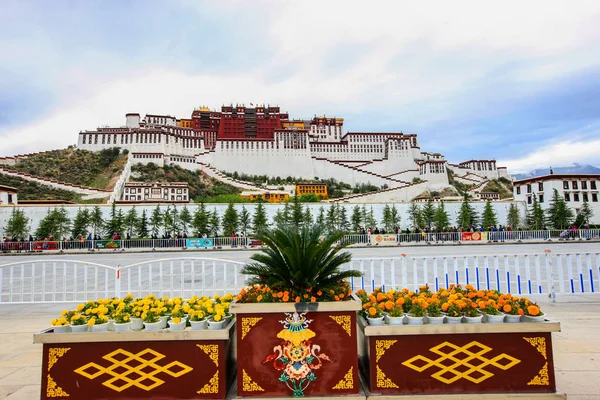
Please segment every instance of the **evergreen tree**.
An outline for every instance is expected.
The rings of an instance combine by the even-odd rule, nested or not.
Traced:
[[[284,214],[282,209],[278,209],[275,214],[273,218],[273,220],[274,224],[277,229],[283,229],[286,224],[287,226]]]
[[[529,229],[540,230],[544,228],[545,224],[544,212],[537,200],[537,195],[533,194],[532,204],[530,208],[527,213],[526,220]]]
[[[309,227],[313,225],[313,219],[312,214],[308,205],[306,205],[303,216],[303,225]]]
[[[188,231],[188,227],[189,227],[192,221],[192,217],[190,212],[187,207],[188,206],[184,206],[179,216],[180,225],[181,231],[187,235]]]
[[[125,217],[124,213],[122,209],[119,209],[117,213],[117,226],[119,235],[122,236],[125,229]]]
[[[14,207],[13,208],[10,219],[7,222],[5,229],[5,233],[7,237],[21,241],[25,240],[29,232],[29,227],[30,219],[25,215],[24,211]]]
[[[392,228],[391,213],[391,209],[387,203],[384,207],[383,212],[383,217],[381,223],[385,230],[389,232]]]
[[[398,210],[395,206],[395,204],[393,204],[391,210],[391,220],[392,226],[389,233],[394,232],[395,232],[395,227],[399,228],[401,220]]]
[[[126,233],[128,233],[132,238],[135,234],[136,228],[139,225],[137,212],[135,208],[135,206],[133,206],[127,213],[124,219],[124,224]]]
[[[587,201],[584,201],[579,213],[576,218],[575,225],[579,227],[584,227],[585,225],[589,225],[589,221],[594,216],[593,211],[589,205]]]
[[[319,209],[319,213],[317,217],[316,224],[322,226],[326,225],[325,224],[325,213],[324,208],[322,205]]]
[[[89,211],[85,208],[83,209],[79,208],[75,218],[73,222],[72,230],[71,232],[73,237],[75,238],[79,236],[83,236],[83,237],[87,236],[87,229],[89,224],[90,216]]]
[[[377,227],[377,222],[375,218],[374,213],[373,207],[370,207],[370,209],[368,213],[367,212],[367,217],[366,221],[368,226],[373,228]]]
[[[552,198],[546,211],[546,220],[549,226],[553,227],[555,229],[565,229],[569,227],[573,221],[574,215],[573,211],[569,207],[566,203],[564,199],[559,195],[558,190],[554,189]]]
[[[356,233],[360,232],[362,217],[360,208],[358,205],[354,207],[353,212],[351,217],[352,225],[352,231]]]
[[[247,209],[243,205],[240,213],[239,216],[239,226],[242,232],[246,235],[247,235],[251,228],[252,224],[252,222],[250,214]]]
[[[497,225],[498,221],[494,210],[492,206],[491,201],[488,200],[485,205],[482,215],[482,225],[484,229],[488,229],[493,226]]]
[[[142,212],[141,216],[138,220],[137,226],[136,227],[137,237],[144,238],[148,237],[149,236],[148,225],[148,221],[146,213],[146,212],[145,208]]]
[[[106,235],[110,236],[112,239],[112,236],[116,233],[120,233],[120,223],[117,209],[115,204],[113,201],[111,208],[109,216],[109,219],[106,224]]]
[[[294,198],[291,215],[291,219],[290,222],[299,229],[301,228],[304,217],[302,209],[302,205],[298,200],[297,194],[296,196],[295,194]]]
[[[170,213],[171,215],[171,221],[170,232],[179,234],[180,232],[181,234],[181,223],[179,213],[176,206],[174,205],[173,205]]]
[[[339,213],[338,218],[339,230],[346,233],[348,232],[350,228],[350,224],[348,220],[347,212],[345,206],[341,205],[339,206],[338,207]]]
[[[54,225],[53,216],[54,210],[48,209],[46,216],[39,221],[38,227],[35,233],[39,240],[42,240],[48,238],[54,234]]]
[[[427,203],[422,211],[423,219],[426,227],[427,227],[431,228],[432,224],[433,223],[434,223],[435,218],[436,210],[434,207],[432,199],[429,199]]]
[[[153,211],[151,215],[150,220],[151,231],[154,236],[158,236],[159,232],[163,219],[163,215],[160,209],[160,208],[158,204],[155,209]]]
[[[216,207],[211,214],[210,212],[208,224],[209,222],[208,228],[210,232],[211,236],[216,237],[218,234],[219,229],[220,225],[220,218],[217,212]]]
[[[416,203],[412,202],[411,203],[408,212],[410,220],[411,225],[412,224],[413,228],[417,228],[421,229],[424,227],[423,222],[422,213],[420,208]]]
[[[292,211],[289,203],[285,202],[284,205],[282,216],[282,220],[284,225],[291,223],[291,216],[292,218],[291,211]]]
[[[517,230],[519,228],[520,224],[520,217],[518,208],[515,203],[511,203],[509,207],[507,218],[507,225],[511,227],[513,230]]]
[[[268,221],[264,207],[263,203],[258,203],[258,204],[253,217],[253,228],[255,233],[259,233],[263,231],[268,228]]]
[[[464,230],[468,230],[471,226],[476,229],[478,222],[478,218],[477,213],[473,206],[469,202],[469,197],[466,193],[463,197],[463,201],[456,221],[457,225],[461,227]]]
[[[442,201],[441,200],[435,212],[434,217],[434,223],[438,230],[442,230],[444,228],[449,226],[449,216],[444,206],[444,202]]]
[[[199,207],[196,209],[192,223],[192,226],[194,230],[196,237],[201,237],[205,234],[209,234],[209,215],[206,210],[204,203],[200,203]]]
[[[329,208],[327,212],[326,223],[326,231],[330,233],[335,232],[337,229],[337,218],[336,205],[335,203],[331,203]]]
[[[101,210],[99,206],[95,206],[92,211],[90,215],[90,219],[89,223],[91,226],[94,237],[98,234],[98,235],[102,235],[103,231],[104,224],[103,215]]]
[[[167,206],[166,210],[162,213],[162,222],[163,234],[166,235],[172,232],[173,224],[174,224],[173,215],[170,209],[170,206]]]
[[[239,217],[237,212],[234,207],[233,203],[229,203],[227,208],[223,216],[222,220],[223,234],[226,236],[231,236],[233,232],[237,232],[239,221]]]

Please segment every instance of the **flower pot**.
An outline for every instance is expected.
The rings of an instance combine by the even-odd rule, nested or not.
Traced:
[[[160,319],[160,329],[163,329],[167,327],[167,323],[170,317],[171,316],[167,315],[165,316],[161,316]]]
[[[406,316],[408,325],[419,325],[423,324],[423,321],[424,317],[417,317],[409,314]]]
[[[368,317],[366,318],[370,326],[382,326],[384,323],[384,316],[377,318],[372,318]]]
[[[502,314],[494,315],[490,314],[486,314],[486,322],[489,323],[503,323],[505,315],[501,313]]]
[[[233,318],[232,314],[227,314],[224,319],[225,321],[224,327],[225,326],[227,326],[232,319]]]
[[[461,324],[462,322],[462,316],[456,316],[458,317],[450,316],[446,315],[446,322],[449,324]]]
[[[130,329],[135,331],[139,331],[143,329],[144,327],[143,319],[141,318],[135,317],[131,317],[131,325]]]
[[[114,320],[110,319],[109,319],[107,327],[108,332],[109,331],[115,331],[115,325]]]
[[[146,322],[143,323],[146,331],[158,331],[161,329],[162,323],[161,321],[160,321],[152,323]]]
[[[385,317],[387,324],[392,325],[403,325],[404,321],[404,316],[396,317],[392,317],[388,315],[388,316]]]
[[[479,316],[472,317],[466,316],[464,317],[466,323],[471,324],[482,323],[483,315],[479,315]]]
[[[68,325],[63,325],[61,326],[52,326],[54,333],[66,333],[70,332],[70,326]]]
[[[525,317],[525,321],[528,322],[544,322],[545,320],[545,314],[540,314],[542,315],[534,316],[530,316],[526,315]]]
[[[131,322],[126,322],[128,323],[115,323],[114,326],[114,331],[118,332],[122,332],[131,330]]]
[[[179,323],[174,323],[173,321],[169,321],[168,323],[169,325],[169,329],[172,331],[183,331],[186,325],[186,321],[182,319]]]
[[[431,317],[433,316],[428,316],[426,317],[428,325],[429,324],[434,324],[438,325],[439,324],[443,324],[445,319],[445,316]]]
[[[509,323],[518,323],[521,321],[521,317],[520,315],[516,315],[506,314],[505,317],[506,322]]]
[[[94,332],[107,332],[108,330],[108,323],[104,323],[102,324],[92,325],[91,327],[91,331]]]
[[[225,325],[225,320],[218,321],[218,322],[211,319],[209,319],[208,322],[208,329],[210,330],[214,330],[223,329],[223,328]]]
[[[88,325],[86,324],[82,324],[84,325],[71,325],[71,332],[75,333],[88,332]]]
[[[203,330],[207,329],[207,325],[208,325],[206,320],[198,321],[194,321],[190,320],[191,328],[193,330]]]

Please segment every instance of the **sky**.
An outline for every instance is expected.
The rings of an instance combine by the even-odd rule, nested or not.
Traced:
[[[304,1],[89,0],[0,0],[0,157],[60,148],[77,143],[77,132],[103,126],[123,126],[127,112],[166,114],[188,119],[195,106],[206,106],[219,110],[222,104],[277,104],[293,118],[309,119],[316,115],[344,117],[346,131],[417,133],[421,150],[442,153],[452,163],[475,159],[494,159],[514,173],[552,166],[567,166],[574,163],[600,165],[600,1],[579,0],[575,2],[546,0],[492,2],[482,1]]]

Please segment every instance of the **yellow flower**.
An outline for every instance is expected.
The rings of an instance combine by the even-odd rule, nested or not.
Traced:
[[[173,318],[172,317],[172,322],[176,324],[180,323],[181,322],[181,318],[177,317]]]
[[[221,314],[216,314],[213,318],[215,322],[219,322],[223,319],[222,318]]]
[[[90,319],[87,324],[88,326],[92,326],[95,325],[95,319],[96,321],[95,317],[94,317],[90,318]]]
[[[84,306],[83,304],[79,304],[76,309],[79,313],[80,312],[83,310]]]

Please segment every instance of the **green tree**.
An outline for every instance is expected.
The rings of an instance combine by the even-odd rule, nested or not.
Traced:
[[[386,231],[390,231],[392,228],[391,213],[391,209],[387,203],[384,207],[383,212],[383,217],[381,223],[384,228]]]
[[[422,214],[425,226],[431,228],[432,224],[433,223],[434,223],[435,218],[436,210],[434,207],[432,199],[429,199],[422,211]]]
[[[353,212],[351,217],[352,231],[356,233],[360,231],[362,219],[361,211],[359,206],[358,205],[353,208]]]
[[[148,221],[146,213],[146,212],[145,208],[142,212],[141,216],[138,220],[138,223],[136,227],[137,236],[141,238],[145,238],[149,236],[148,225]]]
[[[287,224],[286,222],[286,218],[285,217],[282,209],[278,209],[275,214],[273,218],[273,223],[276,228],[280,228]]]
[[[238,230],[239,218],[237,211],[234,207],[233,203],[229,203],[227,208],[223,216],[222,220],[223,234],[226,236],[230,236]]]
[[[370,209],[368,213],[367,214],[366,222],[368,226],[373,228],[377,226],[377,222],[375,218],[374,213],[373,207],[370,207]]]
[[[25,215],[24,211],[14,207],[13,208],[10,219],[7,222],[5,229],[5,233],[7,237],[21,241],[25,240],[29,232],[29,227],[30,219]]]
[[[573,221],[574,215],[573,211],[567,204],[563,198],[559,195],[558,190],[554,189],[552,198],[546,211],[546,220],[549,226],[553,227],[555,229],[564,229],[569,227]]]
[[[408,210],[408,211],[410,222],[414,228],[422,229],[423,228],[422,213],[420,208],[416,203],[412,202],[411,203]]]
[[[589,224],[590,219],[594,216],[593,211],[589,205],[587,201],[584,201],[581,209],[577,216],[575,223],[578,227],[582,227]]]
[[[395,228],[400,226],[401,218],[399,214],[398,210],[395,206],[395,204],[393,204],[391,210],[391,220],[392,226],[390,230],[390,232],[396,231],[395,230]]]
[[[326,223],[326,231],[330,233],[331,233],[337,230],[337,222],[338,224],[337,218],[336,205],[335,203],[331,203],[329,209],[327,210]]]
[[[338,217],[338,221],[339,229],[343,232],[348,232],[350,228],[350,224],[348,218],[346,207],[342,205],[341,204],[338,208],[339,212]]]
[[[493,226],[497,225],[498,221],[494,210],[491,201],[488,200],[485,205],[484,208],[482,215],[482,225],[484,229],[487,229]]]
[[[176,206],[174,205],[173,205],[170,211],[171,220],[171,225],[170,223],[169,231],[173,233],[180,233],[181,231],[181,223],[179,213]],[[167,212],[169,211],[168,207]]]
[[[54,234],[54,226],[53,215],[54,211],[52,209],[48,209],[47,213],[45,217],[41,219],[39,223],[35,233],[39,240],[45,239],[49,237]]]
[[[520,218],[520,214],[517,206],[515,203],[511,203],[509,207],[507,218],[507,225],[510,226],[513,230],[517,230],[521,224]]]
[[[435,212],[434,219],[434,220],[435,225],[439,231],[440,230],[449,226],[449,216],[446,210],[445,209],[444,202],[442,201],[441,200]]]
[[[307,205],[305,208],[303,215],[303,225],[305,226],[309,226],[313,224],[313,219],[311,211],[309,206]]]
[[[92,211],[90,215],[90,220],[89,222],[93,232],[94,238],[97,234],[102,236],[104,224],[103,215],[101,210],[99,206],[95,206]]]
[[[293,204],[291,214],[291,218],[290,222],[298,229],[301,227],[303,222],[304,216],[302,208],[302,204],[301,204],[298,199],[298,195],[294,196]]]
[[[116,233],[121,234],[123,225],[122,216],[119,216],[119,212],[117,211],[115,203],[113,202],[109,216],[109,219],[106,225],[106,234],[111,236]]]
[[[477,227],[478,223],[478,217],[477,213],[475,209],[469,202],[469,197],[466,193],[463,197],[463,201],[457,218],[457,225],[461,227],[464,231],[472,227]]]
[[[210,212],[209,219],[209,223],[208,227],[211,235],[217,236],[220,225],[220,218],[217,212],[216,207],[211,214]]]
[[[283,224],[288,224],[292,221],[291,220],[292,211],[289,203],[284,203],[283,213],[282,214],[282,218]]]
[[[132,238],[135,234],[135,232],[138,226],[138,218],[137,211],[134,206],[129,209],[129,210],[125,216],[124,220],[125,232],[129,234]]]
[[[169,205],[165,210],[162,215],[162,224],[163,232],[166,236],[169,233],[173,232],[174,220],[173,215],[170,209]]]
[[[258,203],[253,216],[253,229],[255,233],[261,232],[268,228],[268,221],[264,207],[263,203]]]
[[[150,218],[150,224],[152,233],[154,236],[158,236],[159,232],[163,219],[163,215],[160,209],[159,205],[157,205],[155,209],[153,211]]]
[[[181,231],[187,235],[188,231],[188,227],[190,226],[192,221],[192,217],[190,212],[187,207],[188,206],[184,206],[179,215],[179,219]]]
[[[90,214],[87,208],[83,208],[85,209],[79,208],[75,218],[73,222],[72,230],[71,232],[73,237],[75,238],[79,236],[83,236],[83,237],[87,236],[87,231],[89,223],[90,218]]]
[[[537,195],[533,194],[532,204],[527,213],[526,218],[527,225],[529,229],[540,230],[544,228],[545,224],[545,219],[544,212],[541,206],[537,200]]]
[[[192,224],[196,237],[201,237],[205,234],[208,234],[209,230],[209,213],[207,213],[204,203],[200,203],[195,212]]]
[[[316,220],[316,224],[322,226],[324,226],[325,222],[325,211],[323,206],[322,205],[319,209],[319,213]]]
[[[247,235],[251,228],[252,224],[252,222],[250,214],[247,209],[243,205],[240,213],[239,216],[239,227],[244,234]]]

